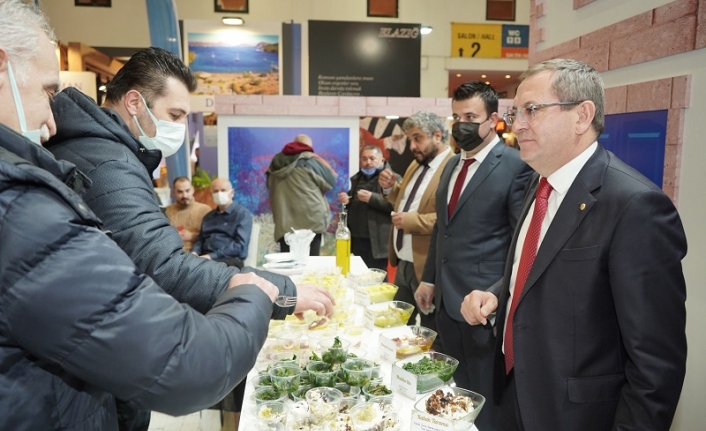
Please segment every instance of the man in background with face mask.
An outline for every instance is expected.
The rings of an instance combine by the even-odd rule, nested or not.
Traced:
[[[492,376],[495,339],[491,329],[467,324],[461,314],[461,304],[465,296],[475,289],[485,290],[502,277],[511,237],[520,214],[525,186],[532,171],[520,158],[518,151],[505,145],[494,132],[498,119],[498,98],[493,88],[479,81],[466,82],[455,90],[452,101],[453,119],[452,135],[461,151],[448,162],[441,176],[436,197],[436,220],[431,237],[431,244],[421,280],[415,297],[421,309],[430,309],[435,304],[437,329],[446,353],[460,361],[454,377],[457,385],[488,396],[492,395]],[[486,405],[476,422],[481,430],[496,431],[494,406]]]
[[[200,257],[226,263],[227,265],[242,268],[243,262],[247,255],[252,227],[252,214],[243,206],[233,201],[234,191],[229,180],[217,177],[212,183],[211,188],[214,201],[217,205],[217,208],[209,212],[203,219],[200,232],[193,245],[192,252]]]
[[[383,157],[382,151],[378,146],[370,145],[362,148],[360,156],[360,171],[350,178],[351,188],[348,192],[340,192],[338,196],[341,203],[345,205],[349,213],[348,226],[351,232],[351,253],[360,256],[369,268],[375,268],[387,270],[388,254],[388,240],[391,227],[391,221],[390,214],[393,209],[392,203],[385,199],[378,181],[378,178],[383,169],[391,169]]]
[[[105,229],[111,231],[113,240],[132,258],[139,270],[152,277],[168,293],[178,300],[203,313],[207,312],[226,289],[237,286],[239,273],[237,268],[204,259],[183,251],[183,243],[177,231],[161,211],[152,185],[151,174],[162,159],[175,153],[184,141],[186,118],[190,110],[189,93],[196,88],[196,80],[188,68],[178,57],[161,48],[149,48],[136,52],[107,86],[106,102],[101,108],[93,100],[74,88],[67,88],[53,98],[52,105],[58,133],[47,143],[47,147],[56,157],[73,163],[92,180],[92,187],[83,194],[84,200],[103,222]],[[332,297],[325,289],[309,285],[294,286],[290,278],[246,267],[242,272],[255,272],[259,278],[272,283],[285,295],[297,295],[296,308],[277,311],[277,317],[312,309],[321,314],[332,314]],[[120,430],[146,430],[149,422],[149,411],[137,417],[130,411],[123,411]]]

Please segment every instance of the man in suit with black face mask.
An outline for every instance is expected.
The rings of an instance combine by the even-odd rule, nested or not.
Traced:
[[[495,339],[493,331],[482,326],[470,326],[463,318],[460,308],[464,297],[474,290],[486,290],[502,277],[509,245],[520,214],[525,186],[532,171],[520,158],[518,151],[506,145],[496,134],[495,127],[499,119],[497,94],[492,87],[477,81],[464,83],[456,89],[452,101],[453,119],[452,135],[462,151],[450,159],[442,172],[436,196],[437,219],[433,230],[431,243],[420,285],[414,297],[422,310],[436,308],[436,325],[446,353],[460,361],[454,377],[457,386],[481,393],[487,397],[492,395],[492,376]],[[477,421],[479,429],[486,431],[496,430],[495,408],[487,402]]]

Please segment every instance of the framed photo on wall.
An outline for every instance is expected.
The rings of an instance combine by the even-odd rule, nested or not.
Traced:
[[[226,12],[249,13],[249,0],[214,0],[214,12]]]
[[[111,0],[75,0],[75,6],[86,6],[107,7],[111,7]]]
[[[515,21],[515,12],[516,0],[486,0],[486,20],[503,21]]]
[[[398,18],[398,0],[367,0],[367,17],[387,17]]]

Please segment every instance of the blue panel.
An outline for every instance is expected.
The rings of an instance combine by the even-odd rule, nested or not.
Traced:
[[[502,24],[502,48],[529,48],[529,25],[512,25]]]
[[[665,148],[668,110],[654,111],[607,115],[604,133],[599,138],[599,142],[605,147],[614,153],[621,159],[640,172],[661,188],[663,181]]]
[[[173,53],[181,58],[181,46],[178,22],[174,0],[145,0],[147,9],[151,46],[162,48]],[[169,182],[170,186],[174,179],[180,176],[186,176],[188,171],[189,151],[188,145],[182,145],[178,152],[166,159]]]

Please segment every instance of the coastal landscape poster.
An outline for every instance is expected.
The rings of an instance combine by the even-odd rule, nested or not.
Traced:
[[[214,33],[188,33],[188,57],[189,66],[198,80],[198,87],[195,94],[258,95],[266,95],[279,94],[279,35],[264,35],[238,31]]]

